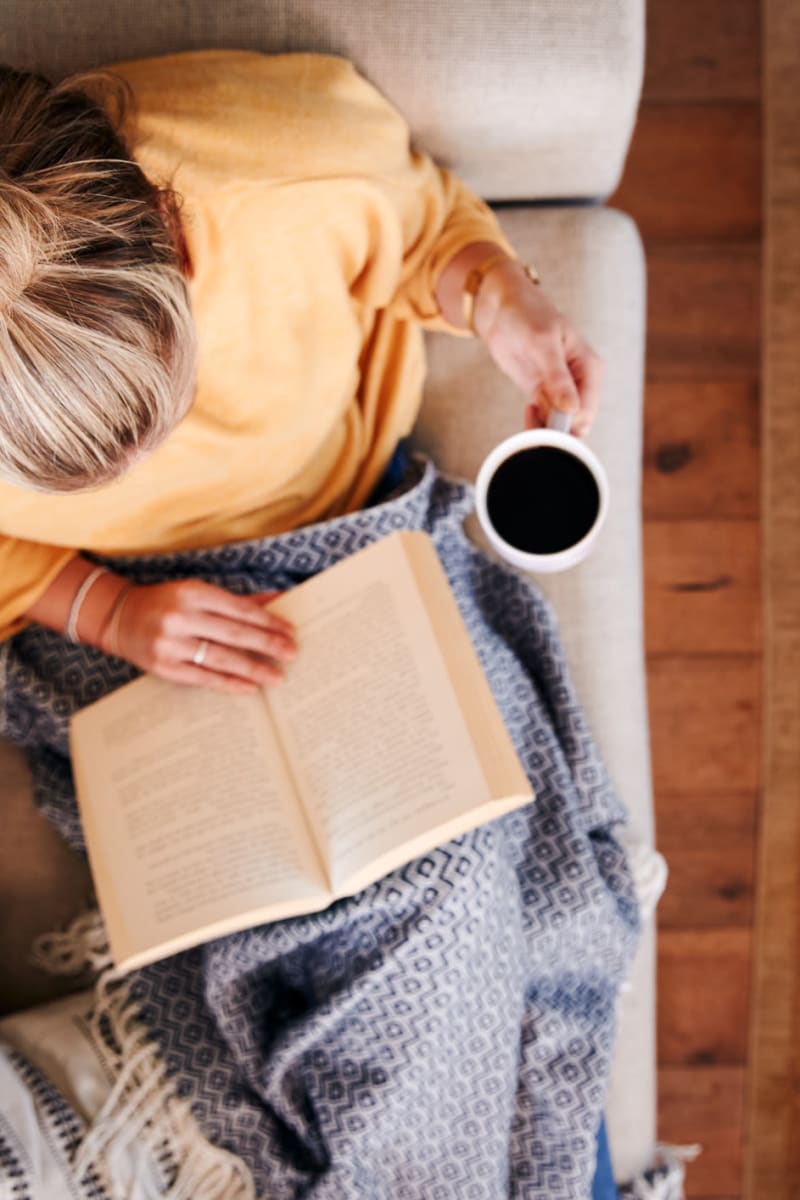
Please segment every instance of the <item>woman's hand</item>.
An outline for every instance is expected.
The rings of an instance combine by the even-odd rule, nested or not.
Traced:
[[[598,409],[602,365],[597,355],[526,274],[524,268],[495,242],[472,242],[457,252],[440,273],[435,290],[440,310],[453,325],[464,327],[463,304],[465,285],[472,271],[487,265],[475,295],[472,316],[473,329],[485,343],[494,361],[527,397],[525,420],[527,427],[546,425],[552,408],[572,413],[571,432],[583,437],[589,431]]]
[[[263,607],[277,592],[243,597],[197,579],[177,582],[132,587],[122,599],[116,631],[115,647],[108,646],[109,628],[104,629],[103,650],[115,653],[147,671],[171,681],[238,693],[253,692],[258,685],[276,684],[282,677],[280,664],[294,658],[295,646],[292,625]]]
[[[498,264],[487,273],[476,296],[473,325],[498,366],[520,389],[529,400],[525,415],[526,427],[545,426],[552,409],[572,413],[571,432],[584,437],[589,431],[598,410],[602,363],[586,341],[577,334],[566,319],[550,302],[540,287],[532,283],[520,265],[511,259]]]

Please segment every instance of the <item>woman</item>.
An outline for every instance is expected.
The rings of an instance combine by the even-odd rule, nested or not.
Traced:
[[[0,345],[0,502],[4,540],[0,553],[0,632],[8,635],[28,619],[65,632],[72,604],[93,569],[73,548],[112,554],[194,547],[277,532],[364,505],[418,411],[422,382],[421,325],[464,333],[463,294],[470,272],[478,268],[473,325],[498,365],[519,385],[530,423],[545,423],[551,406],[575,411],[575,433],[587,432],[598,404],[599,361],[517,262],[489,210],[450,175],[410,150],[402,118],[343,61],[324,57],[209,53],[118,67],[137,100],[138,134],[121,119],[119,90],[110,96],[113,118],[70,83],[57,89],[7,70],[0,84],[3,137],[0,279],[3,336]],[[137,666],[176,681],[240,690],[277,679],[276,663],[291,653],[290,632],[255,599],[244,601],[188,583],[126,594],[113,649]],[[104,649],[123,581],[106,573],[81,598],[72,634]],[[138,162],[130,160],[123,137],[134,138]]]
[[[489,209],[450,174],[410,148],[403,119],[345,62],[331,57],[205,52],[116,67],[122,85],[100,75],[52,87],[39,78],[5,69],[0,78],[0,635],[24,647],[38,625],[170,680],[240,693],[280,681],[280,665],[295,653],[292,628],[264,607],[265,593],[246,595],[184,569],[225,544],[254,544],[318,522],[336,523],[374,499],[398,443],[411,429],[422,397],[424,327],[480,336],[497,365],[518,385],[526,424],[545,424],[553,407],[572,412],[574,432],[586,434],[598,407],[599,359],[545,297],[532,269],[518,262]],[[285,1085],[264,1084],[262,1110],[274,1114],[264,1137],[284,1164],[268,1181],[275,1195],[300,1194],[308,1173],[349,1195],[336,1169],[352,1172],[360,1151],[350,1146],[338,1168],[335,1136],[286,1099]],[[599,1090],[576,1128],[551,1105],[537,1119],[552,1135],[567,1195],[585,1179],[586,1125],[596,1121],[607,1057],[610,1001],[631,947],[626,943],[607,979],[595,973],[594,1012],[603,1011],[602,1047],[585,1051],[598,1065]],[[594,890],[630,933],[635,927],[623,864],[607,832],[620,813],[604,799],[603,855],[586,840],[574,851],[590,862]],[[526,1171],[524,1104],[492,1170],[511,1171],[513,1194],[551,1195],[552,1173],[545,1162],[537,1184]],[[228,967],[217,962],[186,994],[186,1005],[211,995]],[[150,583],[132,562],[180,563],[179,577]],[[287,970],[291,957],[262,941],[258,970]],[[558,1010],[565,1031],[575,1016],[556,983],[539,1004]],[[401,1194],[378,1181],[385,1148],[362,1167],[376,1195]],[[348,930],[371,918],[355,900],[339,907]],[[513,1062],[522,1038],[515,1023],[502,1035]],[[407,1195],[432,1195],[430,1179],[414,1191],[411,1161]],[[278,988],[280,1013],[297,990],[284,982]],[[532,1112],[536,1071],[522,1086]],[[314,918],[291,924],[307,941]],[[492,856],[475,841],[475,864]],[[221,1138],[218,1113],[206,1123]],[[524,928],[527,892],[516,915]],[[284,1061],[273,1046],[269,1063]]]

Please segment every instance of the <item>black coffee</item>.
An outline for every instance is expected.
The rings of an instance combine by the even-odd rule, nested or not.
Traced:
[[[507,458],[493,474],[487,491],[487,507],[490,520],[496,531],[507,543],[522,551],[535,554],[554,554],[575,545],[588,533],[597,518],[600,506],[599,489],[591,471],[579,458],[563,450],[547,446],[526,448]]]

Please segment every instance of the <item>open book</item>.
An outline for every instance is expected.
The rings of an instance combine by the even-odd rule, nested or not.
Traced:
[[[71,723],[71,747],[78,797],[90,862],[115,964],[124,971],[249,926],[323,909],[335,899],[354,894],[393,869],[468,830],[532,800],[531,789],[501,719],[434,548],[427,534],[400,532],[379,541],[279,597],[271,607],[296,625],[298,652],[278,686],[240,697],[143,677],[75,714]]]

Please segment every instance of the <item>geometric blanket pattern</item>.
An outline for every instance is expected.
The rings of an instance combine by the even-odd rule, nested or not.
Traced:
[[[588,1197],[612,1048],[616,997],[635,948],[640,921],[626,856],[615,834],[626,817],[597,752],[567,671],[553,611],[532,583],[481,554],[463,533],[463,519],[472,506],[471,488],[439,476],[429,463],[416,462],[403,490],[372,508],[271,538],[205,550],[113,559],[113,568],[138,583],[193,576],[246,592],[288,588],[396,529],[423,529],[430,533],[513,742],[537,795],[535,802],[444,845],[322,912],[249,929],[136,971],[129,977],[130,993],[181,1095],[186,1097],[207,1138],[244,1158],[261,1197],[372,1200],[584,1200]],[[36,801],[74,847],[83,845],[68,760],[67,725],[70,713],[134,677],[133,667],[33,626],[5,645],[0,733],[26,748],[33,773]]]

